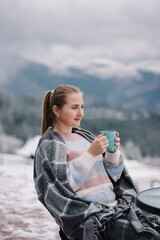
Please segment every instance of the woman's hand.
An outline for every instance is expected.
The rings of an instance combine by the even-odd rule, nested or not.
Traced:
[[[120,133],[116,132],[117,138],[115,138],[116,144],[115,142],[116,148],[114,151],[110,151],[108,152],[113,153],[119,150],[120,143],[120,139],[119,134]]]
[[[101,134],[95,138],[93,142],[91,144],[88,150],[89,153],[94,157],[104,153],[109,145],[107,138],[103,135],[105,134],[103,133]]]

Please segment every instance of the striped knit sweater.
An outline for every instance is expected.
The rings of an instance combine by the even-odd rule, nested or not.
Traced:
[[[115,182],[120,178],[124,167],[123,158],[120,158],[120,152],[118,151],[115,153],[110,153],[106,152],[104,159],[102,154],[96,157],[91,156],[87,151],[91,143],[86,139],[82,136],[76,133],[72,133],[70,134],[63,134],[62,137],[66,143],[67,149],[67,174],[68,180],[73,190],[76,192],[77,196],[85,200],[98,202],[103,204],[112,205],[116,205],[116,197],[114,192],[112,183],[109,177],[106,173],[104,166],[104,162],[105,163],[109,174]]]

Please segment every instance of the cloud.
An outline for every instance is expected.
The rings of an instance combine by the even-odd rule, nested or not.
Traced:
[[[10,67],[17,69],[21,67],[20,62],[11,64],[15,55],[19,59],[23,58],[25,60],[43,64],[49,67],[52,72],[70,74],[69,69],[73,67],[83,69],[87,74],[91,74],[105,78],[117,75],[121,77],[134,76],[139,77],[137,67],[145,69],[149,68],[152,71],[159,73],[158,66],[160,58],[160,17],[159,13],[160,5],[160,0],[154,0],[146,2],[146,0],[136,0],[132,1],[124,0],[119,1],[115,0],[101,0],[100,2],[93,0],[83,0],[79,1],[69,0],[61,0],[57,1],[53,0],[42,1],[36,0],[0,0],[0,27],[1,31],[0,40],[0,52],[4,56],[6,52],[8,61],[3,61],[2,55],[0,58],[0,66],[3,62],[3,78],[6,78]]]
[[[19,70],[26,67],[27,65],[27,61],[26,61],[22,58],[16,54],[11,54],[6,52],[8,51],[0,51],[0,82],[1,86],[5,85],[6,83],[7,82],[8,82],[17,74]]]
[[[139,71],[150,71],[156,74],[160,74],[160,60],[143,60],[145,61],[140,60],[135,62],[125,63],[119,60],[112,60],[111,58],[107,58],[107,54],[104,57],[105,51],[102,47],[93,48],[92,46],[85,47],[80,47],[78,48],[63,44],[54,44],[47,48],[43,48],[43,46],[36,45],[34,53],[28,50],[23,54],[23,58],[29,61],[37,62],[44,65],[49,67],[51,73],[70,76],[72,73],[72,69],[78,69],[86,74],[106,80],[107,79],[114,77],[122,79],[125,78],[133,78],[140,79],[141,77]]]

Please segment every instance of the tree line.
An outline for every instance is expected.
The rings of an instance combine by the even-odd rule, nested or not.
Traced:
[[[81,127],[89,130],[98,136],[100,130],[115,130],[120,133],[121,143],[123,146],[127,141],[131,141],[137,145],[140,149],[143,156],[149,155],[152,156],[160,156],[160,143],[159,139],[160,125],[160,115],[155,113],[150,113],[148,118],[145,118],[142,116],[135,120],[131,119],[121,120],[117,119],[105,118],[101,118],[83,119],[81,123]],[[40,134],[42,111],[42,99],[35,97],[21,96],[17,96],[5,93],[0,93],[0,122],[3,128],[3,132],[9,135],[15,136],[20,139],[25,143],[28,139]]]

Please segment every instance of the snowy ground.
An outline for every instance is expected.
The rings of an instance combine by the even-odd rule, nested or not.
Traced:
[[[32,166],[32,160],[21,156],[15,155],[0,154],[0,212],[0,240],[24,240],[22,239],[30,240],[59,240],[58,233],[58,227],[51,216],[38,200],[35,192],[32,174],[33,171]],[[148,166],[142,164],[136,161],[127,161],[126,159],[126,164],[133,178],[137,184],[140,190],[143,190],[151,187],[151,183],[153,187],[160,186],[160,169],[156,167]]]
[[[15,155],[8,155],[0,154],[0,206],[0,239],[3,240],[42,240],[58,240],[58,228],[56,224],[53,219],[38,200],[35,192],[32,173],[32,160],[23,158]]]

